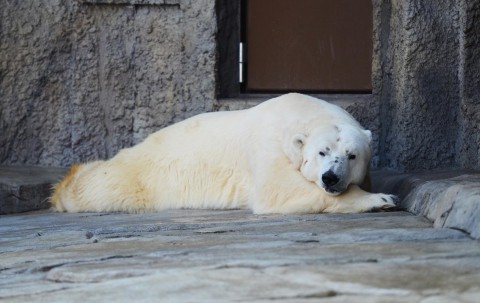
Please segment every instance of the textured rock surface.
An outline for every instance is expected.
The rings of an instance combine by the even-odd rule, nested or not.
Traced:
[[[157,129],[212,108],[215,91],[215,42],[216,22],[214,16],[214,1],[171,1],[57,1],[10,1],[0,0],[1,11],[0,27],[0,124],[2,131],[0,135],[0,163],[17,163],[64,166],[76,162],[110,157],[120,148],[135,144]]]
[[[24,166],[22,167],[0,167],[0,214],[5,214],[23,212],[41,209],[50,208],[50,202],[47,200],[51,193],[51,189],[52,185],[60,180],[67,171],[61,168],[48,168],[28,167]]]
[[[404,170],[443,168],[447,167],[480,168],[479,112],[480,96],[479,83],[480,67],[479,63],[480,35],[479,19],[480,13],[480,1],[467,1],[443,0],[439,1],[404,0],[400,1],[376,1],[376,31],[374,65],[374,93],[381,107],[380,112],[382,127],[381,147],[379,153],[382,157],[381,166]]]
[[[430,220],[434,222],[434,227],[447,227],[462,230],[467,232],[476,239],[480,239],[480,175],[463,175],[454,178],[436,181],[430,181],[417,188],[407,196],[403,203],[408,211],[423,215]]]
[[[424,216],[434,223],[434,227],[442,228],[446,227],[464,231],[472,237],[476,239],[480,239],[480,173],[471,171],[449,171],[435,171],[400,174],[384,171],[378,171],[373,173],[374,186],[373,191],[386,192],[398,195],[401,198],[400,207],[412,213]]]
[[[216,95],[238,97],[239,86],[236,82],[237,41],[240,36],[239,1],[181,0],[76,0],[16,1],[0,0],[0,128],[0,164],[31,164],[49,166],[67,166],[74,162],[110,157],[122,147],[133,145],[160,128],[198,113],[226,108],[239,108],[250,104],[247,99],[233,105],[234,101],[216,100]],[[396,0],[386,1],[374,0],[374,46],[372,70],[373,93],[347,107],[366,127],[375,131],[374,166],[392,168],[404,171],[442,167],[480,168],[480,64],[480,0]]]
[[[458,139],[457,152],[459,164],[464,167],[475,167],[480,170],[480,64],[478,64],[480,57],[480,0],[474,1],[461,1],[464,5],[460,13],[461,30],[460,35],[460,44],[461,48],[460,57],[460,92],[461,96],[460,111],[458,122],[461,127],[460,135]]]
[[[325,298],[332,302],[476,302],[480,293],[480,243],[469,238],[459,231],[447,229],[434,229],[427,220],[403,212],[350,215],[268,216],[255,216],[246,211],[204,211],[181,210],[139,215],[113,214],[68,214],[34,213],[2,217],[0,221],[0,300],[11,302],[80,302],[84,301],[147,302],[223,302],[228,301],[247,302],[308,302]]]

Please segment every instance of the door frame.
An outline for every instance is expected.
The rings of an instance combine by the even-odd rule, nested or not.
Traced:
[[[246,0],[216,0],[217,32],[216,40],[217,44],[217,82],[215,95],[218,99],[235,98],[245,95],[258,95],[254,92],[245,92],[245,83],[239,83],[239,42],[246,42]],[[377,79],[381,74],[381,69],[379,64],[381,60],[379,53],[375,51],[376,46],[382,35],[381,31],[375,27],[379,25],[375,18],[383,17],[376,14],[379,10],[383,12],[376,1],[373,1],[373,35],[372,39],[373,43],[372,62],[372,92],[327,92],[319,94],[311,93],[318,96],[323,95],[341,95],[345,96],[352,95],[372,95],[379,89],[378,85],[382,83]]]

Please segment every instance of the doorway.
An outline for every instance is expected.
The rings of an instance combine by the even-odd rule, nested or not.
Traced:
[[[372,89],[371,72],[372,60],[372,48],[373,10],[371,0],[300,0],[296,1],[286,0],[243,0],[242,11],[243,16],[242,21],[243,59],[244,71],[242,89],[244,93],[276,93],[290,91],[328,93],[346,92],[353,93],[369,93]]]

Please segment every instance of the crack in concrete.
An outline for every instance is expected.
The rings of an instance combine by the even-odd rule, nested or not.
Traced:
[[[277,296],[279,297],[274,296],[263,298],[265,300],[270,300],[275,301],[282,300],[303,299],[320,299],[329,298],[344,295],[334,290],[329,289],[331,290],[316,292],[309,294],[293,296]]]

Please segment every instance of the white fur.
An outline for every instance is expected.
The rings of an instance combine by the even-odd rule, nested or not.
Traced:
[[[60,211],[124,211],[131,212],[154,211],[171,208],[250,208],[256,213],[362,212],[377,208],[393,206],[393,196],[367,193],[358,187],[367,173],[371,154],[370,148],[371,134],[341,108],[318,99],[298,94],[289,94],[270,100],[250,109],[240,111],[207,113],[196,116],[158,131],[136,146],[123,150],[111,160],[84,164],[74,169],[56,188],[52,200],[53,207]],[[340,180],[334,192],[328,193],[321,175],[330,170],[338,175]],[[354,153],[355,159],[347,159]]]

